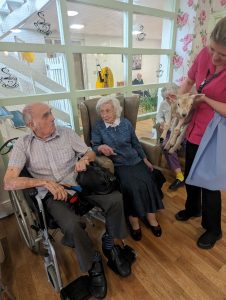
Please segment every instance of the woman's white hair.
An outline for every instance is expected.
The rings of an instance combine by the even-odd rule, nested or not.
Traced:
[[[161,94],[163,98],[164,100],[165,98],[167,93],[170,93],[177,94],[178,88],[178,87],[175,83],[171,83],[173,84],[170,84],[166,86],[161,89]]]
[[[122,108],[118,99],[113,95],[106,95],[108,96],[104,96],[99,99],[96,105],[96,110],[98,114],[100,114],[100,110],[102,105],[107,103],[111,103],[113,106],[114,110],[116,114],[116,118],[119,118],[121,116]]]

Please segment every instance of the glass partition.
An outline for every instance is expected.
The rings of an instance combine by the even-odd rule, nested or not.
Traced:
[[[0,52],[0,98],[6,98],[16,96],[24,96],[57,92],[64,92],[69,89],[66,63],[64,54],[60,53],[45,53],[23,52],[8,52]]]
[[[153,8],[158,9],[169,11],[175,11],[175,0],[150,0],[133,0],[133,3],[139,5]]]
[[[73,11],[73,8],[76,13],[74,16],[68,16],[69,27],[70,31],[71,41],[80,41],[81,45],[95,46],[114,47],[123,47],[123,12],[115,10],[83,4],[76,1],[70,2],[68,0],[67,5],[68,11]]]
[[[121,86],[125,85],[124,66],[123,56],[120,54],[74,54],[74,59],[77,66],[75,70],[76,84],[77,89],[90,89],[107,88],[112,87]]]
[[[168,81],[169,75],[169,56],[165,55],[134,55],[133,57],[132,72],[132,77],[133,79],[132,84],[135,85],[146,84],[150,84],[163,83]]]
[[[133,14],[133,29],[132,33],[133,37],[133,47],[136,48],[162,49],[169,49],[171,48],[173,28],[173,20],[160,18],[156,17],[138,14]]]
[[[4,110],[6,116],[4,120],[1,120],[0,125],[0,129],[1,133],[5,140],[15,137],[21,136],[30,132],[23,120],[22,112],[25,104],[21,105],[17,105],[1,106],[0,114]],[[59,100],[49,101],[45,102],[52,108],[53,114],[55,118],[55,124],[58,126],[63,126],[73,128],[73,119],[71,103],[68,99],[61,99]],[[6,114],[7,111],[7,116]]]
[[[50,44],[60,43],[60,38],[58,17],[56,5],[56,1],[54,0],[49,1],[45,0],[41,1],[13,1],[15,8],[7,11],[5,8],[4,3],[6,1],[0,1],[0,10],[6,12],[3,14],[1,14],[0,23],[0,41],[4,42],[23,43]]]

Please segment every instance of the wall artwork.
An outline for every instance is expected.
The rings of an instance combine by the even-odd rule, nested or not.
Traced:
[[[132,62],[132,70],[140,70],[142,66],[142,55],[133,55]]]

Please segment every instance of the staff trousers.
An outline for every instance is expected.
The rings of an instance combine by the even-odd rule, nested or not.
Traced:
[[[191,215],[195,215],[202,212],[202,225],[207,231],[211,232],[217,236],[221,231],[221,195],[220,191],[214,191],[186,184],[187,198],[185,205],[186,211]],[[187,141],[186,145],[185,168],[185,179],[188,175],[190,170],[197,151],[199,146],[191,143]],[[208,160],[206,163],[208,164]]]

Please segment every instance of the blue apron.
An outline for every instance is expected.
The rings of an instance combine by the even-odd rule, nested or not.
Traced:
[[[210,122],[204,134],[200,144],[191,168],[188,176],[186,180],[186,184],[192,185],[204,188],[211,190],[226,190],[226,118],[215,112],[214,118]]]

